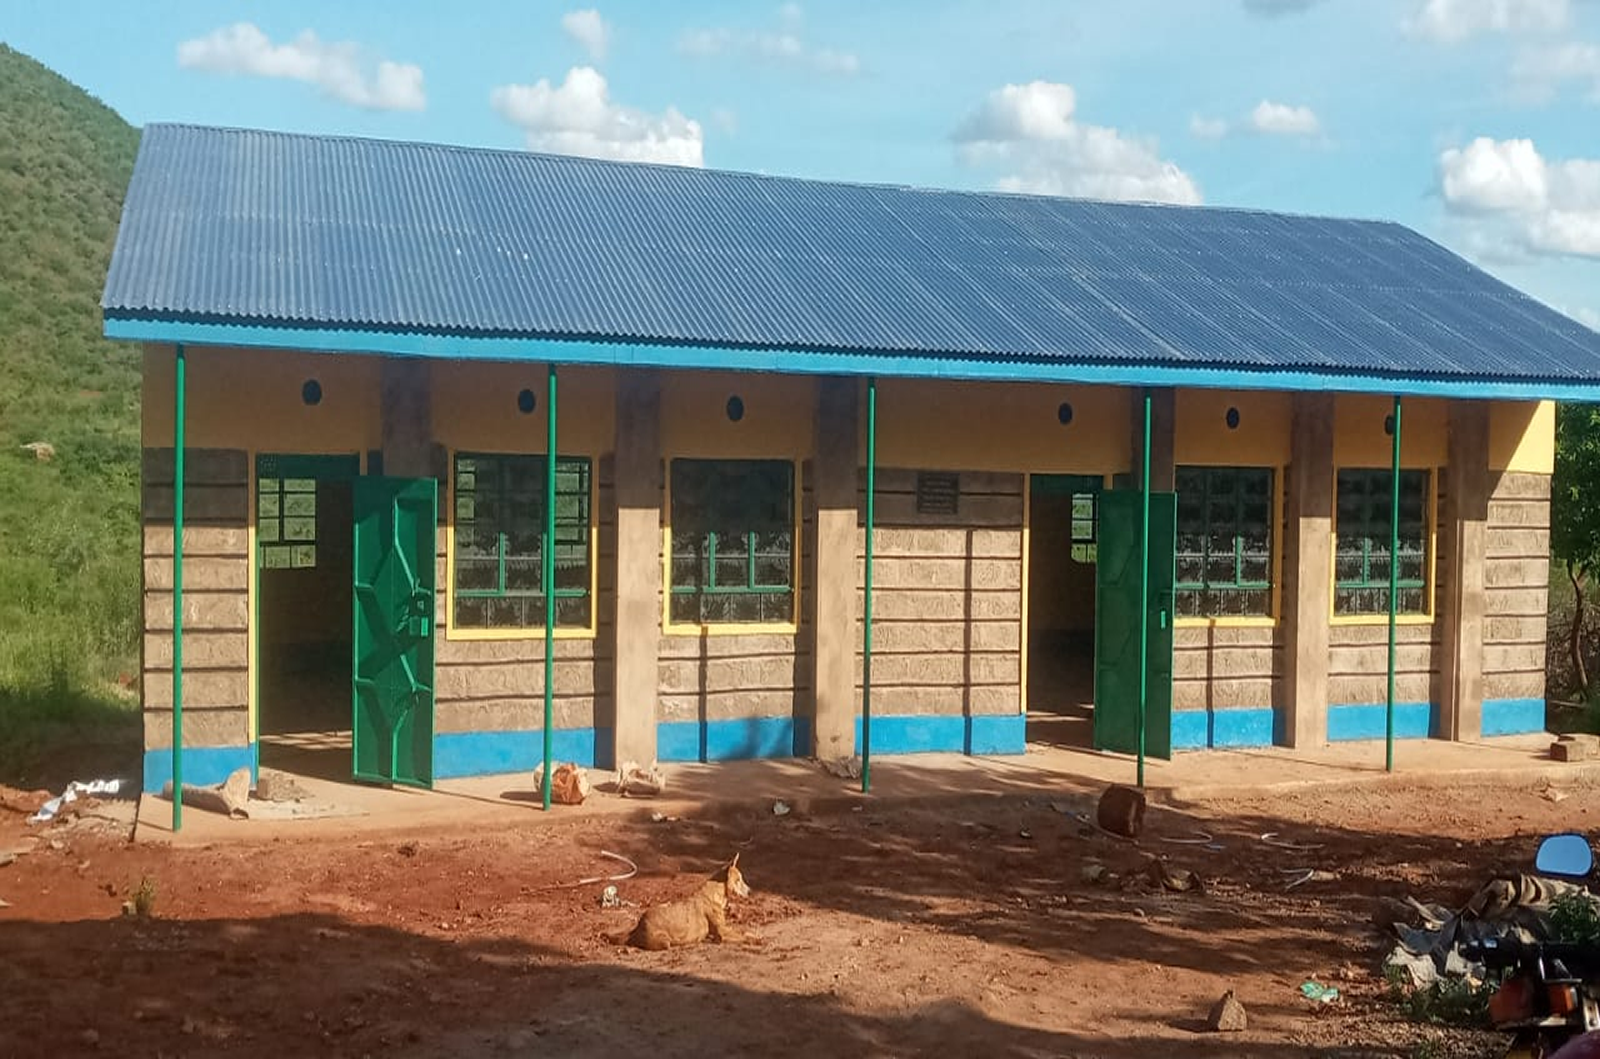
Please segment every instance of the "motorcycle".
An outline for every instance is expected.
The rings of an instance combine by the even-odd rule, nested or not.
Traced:
[[[1494,1028],[1514,1035],[1506,1055],[1518,1059],[1547,1059],[1569,1041],[1591,1031],[1600,1030],[1600,945],[1555,942],[1525,942],[1515,938],[1486,939],[1464,946],[1462,955],[1503,976],[1489,1003],[1489,1016]],[[1541,875],[1572,879],[1587,879],[1594,867],[1593,852],[1585,835],[1570,833],[1546,837],[1536,855],[1536,871]]]

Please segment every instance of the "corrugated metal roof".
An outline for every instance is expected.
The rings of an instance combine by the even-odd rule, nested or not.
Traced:
[[[837,183],[450,146],[154,124],[144,131],[102,303],[107,318],[331,329],[1151,366],[1268,369],[1446,379],[1588,381],[1600,379],[1600,337],[1401,225],[1229,209],[1177,207]]]

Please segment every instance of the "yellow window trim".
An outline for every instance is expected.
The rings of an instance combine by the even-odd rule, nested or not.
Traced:
[[[753,457],[689,456],[681,454],[667,454],[663,463],[662,550],[659,560],[662,571],[662,631],[669,636],[798,635],[802,596],[802,574],[803,490],[802,486],[803,460],[793,457]],[[774,623],[676,623],[671,620],[671,557],[672,553],[671,502],[671,466],[675,459],[725,460],[729,462],[752,460],[789,462],[793,470],[793,490],[792,507],[794,522],[791,551],[791,568],[793,572],[791,621]]]
[[[1389,617],[1385,614],[1339,615],[1330,619],[1330,626],[1387,626]],[[1396,625],[1418,626],[1435,624],[1434,614],[1408,613],[1396,614]]]
[[[455,461],[458,450],[452,447],[446,449],[448,484],[447,490],[446,557],[446,608],[445,639],[449,641],[498,641],[543,640],[545,635],[544,626],[500,628],[457,628],[455,624],[456,587],[455,582],[456,539],[455,492],[456,484]],[[557,458],[564,456],[588,459],[591,465],[589,506],[590,514],[590,619],[587,626],[558,626],[553,633],[556,640],[596,639],[599,607],[598,590],[598,541],[599,537],[598,478],[599,460],[590,453],[557,452]],[[470,451],[487,455],[518,456],[544,456],[545,452],[510,451],[474,447]]]
[[[1235,616],[1200,617],[1175,617],[1174,628],[1275,628],[1280,622],[1279,617],[1258,615],[1237,615]],[[1273,596],[1276,602],[1276,585]]]
[[[1395,620],[1398,625],[1426,625],[1436,622],[1437,608],[1436,594],[1437,572],[1438,503],[1440,468],[1429,466],[1408,466],[1402,463],[1401,470],[1420,470],[1426,472],[1428,479],[1426,548],[1424,589],[1427,608],[1424,612],[1398,613]],[[1336,465],[1332,468],[1331,494],[1334,510],[1330,526],[1329,569],[1329,624],[1340,626],[1373,625],[1388,625],[1388,613],[1342,615],[1336,612],[1338,518],[1337,476],[1343,469],[1389,471],[1389,467],[1376,468],[1362,465]]]

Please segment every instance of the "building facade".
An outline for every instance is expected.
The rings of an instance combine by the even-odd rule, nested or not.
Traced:
[[[291,155],[325,140],[159,127],[147,131],[106,296],[107,334],[144,343],[144,695],[147,789],[172,775],[174,689],[182,689],[184,778],[209,783],[238,767],[315,755],[366,778],[407,782],[532,769],[542,758],[545,681],[551,684],[555,757],[587,764],[855,754],[862,739],[868,452],[872,448],[872,752],[1023,753],[1030,739],[1125,749],[1130,647],[1144,598],[1152,751],[1382,738],[1388,713],[1391,554],[1396,557],[1395,734],[1466,740],[1542,729],[1554,397],[1586,394],[1600,364],[1600,337],[1517,300],[1512,316],[1480,315],[1527,377],[1442,368],[1426,356],[1391,373],[1332,365],[1106,364],[991,356],[966,362],[798,347],[792,357],[744,342],[648,342],[644,331],[599,342],[581,326],[567,340],[437,319],[438,327],[225,309],[258,294],[262,276],[196,259],[163,292],[149,272],[176,252],[156,232],[229,232],[228,210],[179,220],[163,186],[195,165],[235,194],[254,165],[232,138],[257,135]],[[356,260],[385,305],[405,301],[380,283],[398,249],[304,251],[327,286],[299,290],[302,307],[335,302]],[[1120,588],[1141,547],[1131,501],[1146,486],[1155,500],[1148,590],[1130,612]],[[174,590],[174,475],[181,362],[184,476],[181,605]],[[301,208],[288,231],[365,222]],[[511,247],[513,235],[467,224],[451,238]],[[1280,272],[1316,267],[1284,238]],[[241,238],[239,255],[271,273],[275,258]],[[652,181],[701,181],[706,174],[642,168]],[[182,681],[174,680],[174,613],[182,614]],[[1141,207],[1158,221],[1217,213]],[[702,276],[689,288],[715,306],[718,283]],[[552,665],[546,669],[546,593],[553,599]],[[469,163],[500,164],[495,152],[458,152]],[[1258,313],[1291,333],[1290,309]],[[554,499],[554,539],[546,557],[543,527]],[[637,168],[586,162],[608,176]],[[354,142],[357,152],[411,147]],[[1399,429],[1399,485],[1390,472]]]

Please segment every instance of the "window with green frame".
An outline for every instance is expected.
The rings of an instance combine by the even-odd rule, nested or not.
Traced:
[[[546,491],[546,457],[539,455],[504,455],[459,452],[454,459],[454,585],[453,618],[456,628],[525,629],[543,627],[545,599],[542,546]],[[578,457],[557,457],[554,562],[555,621],[558,627],[588,628],[592,618],[591,460]]]
[[[1220,467],[1179,467],[1176,473],[1177,506],[1176,615],[1182,617],[1272,616],[1273,472],[1270,468]]]
[[[671,559],[669,617],[676,624],[753,623],[789,623],[794,621],[795,551],[794,464],[790,461],[675,459],[670,466]]]
[[[1388,614],[1391,567],[1392,472],[1386,469],[1342,469],[1337,471],[1334,610],[1339,615]],[[1399,613],[1425,613],[1428,609],[1429,472],[1423,470],[1401,470],[1400,479],[1398,598],[1397,609]]]
[[[1070,557],[1078,563],[1093,564],[1097,561],[1098,524],[1097,520],[1098,494],[1091,492],[1076,492],[1071,495],[1070,537],[1071,543]]]
[[[257,537],[261,569],[312,568],[316,566],[317,506],[317,480],[313,478],[257,476]]]

